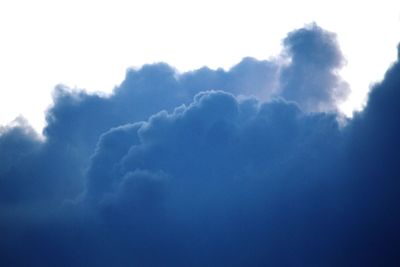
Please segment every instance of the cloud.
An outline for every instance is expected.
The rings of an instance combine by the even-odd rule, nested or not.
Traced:
[[[34,159],[40,146],[40,141],[38,136],[23,118],[18,118],[10,125],[0,129],[1,136],[0,141],[0,159],[1,163],[0,170],[0,175],[2,178],[0,181],[0,203],[4,204],[7,203],[12,203],[18,200],[18,196],[22,194],[27,195],[28,192],[24,192],[26,188],[19,188],[19,184],[25,184],[29,183],[29,175],[25,172],[26,165],[30,165],[32,160]],[[14,175],[13,179],[7,178]]]
[[[192,96],[202,91],[213,90],[222,90],[237,95],[253,95],[265,100],[270,98],[276,94],[279,71],[279,62],[273,60],[269,61],[266,60],[260,61],[253,58],[247,57],[227,71],[222,69],[212,70],[206,67],[200,69],[195,71],[184,73],[180,76],[180,80],[184,89],[190,92]]]
[[[399,60],[388,70],[383,81],[375,85],[371,90],[366,108],[355,117],[348,129],[348,137],[346,149],[346,159],[352,162],[346,169],[348,180],[346,184],[353,193],[352,200],[357,206],[357,210],[353,217],[368,218],[364,220],[358,232],[359,236],[366,235],[370,243],[362,242],[361,238],[357,240],[357,244],[374,257],[375,262],[387,262],[387,265],[396,265],[399,261],[396,250],[399,246],[400,234],[396,226],[400,223],[399,209],[400,197],[399,190],[400,186],[398,163],[400,159],[400,154],[398,149],[400,129],[399,119],[400,109],[398,102],[400,95],[400,65]]]
[[[339,125],[335,105],[344,96],[347,89],[335,72],[344,63],[333,35],[314,25],[290,33],[284,42],[287,55],[292,59],[290,65],[280,65],[279,60],[259,61],[248,57],[228,71],[204,68],[181,74],[164,63],[148,65],[136,70],[128,70],[125,80],[108,97],[58,86],[54,94],[54,104],[47,113],[47,126],[42,140],[22,118],[0,130],[0,232],[1,266],[129,266],[257,266],[261,265],[294,266],[355,266],[398,265],[399,230],[400,217],[398,213],[399,194],[398,167],[399,107],[396,102],[400,89],[399,61],[386,74],[385,79],[371,90],[367,107],[344,126]]]
[[[15,130],[0,137],[6,145],[2,152],[8,157],[8,161],[15,162],[17,157],[9,150],[18,150],[22,143],[27,142],[37,143],[38,151],[31,159],[27,160],[27,164],[34,164],[36,167],[26,167],[22,163],[18,167],[18,171],[5,173],[3,179],[5,191],[19,201],[25,202],[32,200],[26,197],[27,193],[17,194],[15,187],[10,184],[27,184],[18,182],[20,177],[31,177],[33,185],[22,190],[29,188],[39,199],[46,198],[49,194],[56,195],[57,202],[61,202],[66,198],[70,198],[80,193],[84,185],[84,173],[100,136],[111,128],[133,122],[144,120],[161,110],[170,110],[184,103],[189,103],[195,94],[205,88],[231,88],[230,84],[249,83],[245,90],[260,91],[262,86],[258,83],[251,87],[250,81],[256,72],[266,74],[258,79],[262,82],[263,89],[267,90],[267,84],[273,75],[274,70],[270,63],[253,59],[245,59],[230,71],[210,70],[204,75],[204,69],[181,74],[167,64],[162,63],[144,66],[138,70],[132,69],[128,70],[124,81],[113,92],[110,96],[91,94],[81,90],[73,90],[61,85],[56,87],[53,95],[54,103],[46,115],[47,125],[43,131],[45,142],[37,142],[38,137],[26,122],[17,129],[22,132],[31,133],[23,138]],[[239,94],[239,86],[231,87]],[[8,139],[22,140],[12,142]]]
[[[348,92],[347,84],[340,79],[336,72],[343,64],[343,59],[335,38],[334,34],[327,32],[315,25],[312,26],[294,31],[284,40],[285,51],[291,60],[291,64],[283,66],[280,59],[275,59],[259,61],[253,58],[245,58],[240,62],[227,71],[220,69],[212,70],[205,67],[198,70],[183,73],[179,73],[172,67],[164,63],[146,65],[138,69],[129,69],[123,82],[107,97],[74,90],[61,86],[57,87],[54,93],[54,106],[48,110],[46,116],[47,126],[44,130],[45,136],[58,142],[69,145],[87,157],[91,154],[100,135],[109,129],[130,122],[145,120],[150,116],[162,110],[172,111],[175,107],[184,104],[189,104],[197,93],[210,90],[221,90],[231,93],[236,96],[254,96],[265,101],[269,100],[275,97],[282,97],[287,100],[296,102],[299,106],[307,111],[337,111],[337,103],[345,99]]]
[[[336,35],[326,31],[314,24],[308,25],[308,27],[293,31],[284,39],[283,44],[286,52],[291,61],[289,65],[283,68],[280,78],[281,82],[282,97],[292,101],[296,101],[304,110],[314,112],[327,111],[329,112],[337,110],[337,104],[345,100],[350,91],[348,84],[339,77],[338,72],[343,65],[345,61],[336,40]]]
[[[276,241],[287,236],[283,233],[275,233],[278,226],[291,228],[290,216],[301,224],[313,223],[314,228],[317,224],[313,220],[298,217],[305,212],[326,213],[312,202],[317,200],[313,190],[314,186],[329,184],[329,180],[322,179],[313,173],[317,168],[307,170],[308,163],[333,157],[323,153],[340,135],[335,116],[322,114],[306,115],[295,105],[282,100],[262,103],[254,99],[238,100],[233,95],[220,91],[209,91],[198,94],[190,105],[176,108],[172,113],[160,112],[144,123],[127,125],[104,134],[93,158],[89,172],[86,199],[97,207],[100,218],[110,223],[120,225],[131,221],[130,227],[139,227],[143,231],[135,237],[140,239],[156,230],[162,238],[167,233],[177,237],[166,254],[162,251],[155,251],[158,257],[174,265],[178,264],[180,249],[184,249],[188,265],[221,262],[228,264],[258,264],[268,260],[269,255],[276,253],[277,249],[271,241],[264,244],[262,249],[263,259],[251,259],[251,251],[243,251],[242,241],[254,248],[270,239]],[[114,140],[126,140],[124,155],[116,146],[110,146]],[[106,178],[96,172],[98,165],[114,171]],[[199,258],[202,252],[209,256],[209,260],[199,263],[193,260]],[[299,240],[294,240],[287,246],[296,250]],[[147,225],[156,222],[154,218],[163,222],[152,228]],[[302,238],[299,228],[290,233]],[[300,231],[314,232],[310,225]],[[327,171],[331,167],[321,164],[321,170]],[[147,265],[153,265],[155,261],[143,259]],[[132,237],[129,243],[136,247],[136,239]],[[148,214],[149,210],[153,211],[156,202],[157,213]],[[118,155],[111,160],[103,155]],[[224,258],[231,253],[239,257]],[[233,247],[227,247],[227,236]],[[299,256],[305,252],[301,250],[295,252]],[[143,192],[151,191],[143,198]],[[158,238],[156,242],[168,242]],[[206,240],[212,240],[217,244],[211,244]],[[297,201],[296,208],[290,207]],[[132,193],[139,188],[141,192]],[[127,139],[122,136],[133,136]]]
[[[263,96],[273,95],[273,85],[277,69],[276,64],[264,61],[247,58],[228,71],[220,69],[212,70],[205,67],[201,69],[181,74],[165,63],[146,65],[139,69],[129,69],[126,74],[125,80],[116,88],[110,96],[102,96],[81,91],[72,90],[61,85],[56,88],[54,94],[54,104],[48,111],[46,117],[47,125],[43,132],[46,137],[62,144],[67,144],[87,156],[91,154],[100,135],[109,129],[130,122],[135,122],[147,119],[151,115],[162,110],[172,111],[176,106],[189,103],[197,93],[208,90],[219,89],[238,94],[251,94]]]

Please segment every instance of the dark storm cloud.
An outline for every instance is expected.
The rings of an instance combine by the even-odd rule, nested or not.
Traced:
[[[399,264],[400,232],[397,227],[400,223],[400,173],[399,169],[400,155],[398,148],[400,144],[400,107],[399,103],[400,95],[400,64],[399,60],[388,70],[383,81],[372,88],[366,107],[363,112],[357,114],[349,126],[349,135],[346,153],[346,159],[353,163],[346,168],[348,180],[346,186],[353,192],[352,201],[357,205],[357,209],[353,217],[364,218],[358,232],[359,238],[356,243],[363,248],[365,253],[371,254],[375,265],[379,265],[382,261],[386,265],[394,266]]]
[[[281,66],[278,60],[263,61],[247,58],[228,71],[204,68],[181,74],[166,64],[147,65],[137,70],[129,70],[124,81],[107,97],[69,89],[61,86],[54,92],[54,105],[47,113],[47,124],[42,141],[23,119],[0,129],[0,250],[0,265],[6,266],[316,266],[396,266],[399,262],[398,250],[400,246],[399,185],[398,154],[399,118],[400,66],[397,62],[387,73],[384,80],[372,89],[366,109],[341,128],[338,123],[335,103],[343,98],[348,89],[334,72],[344,63],[333,34],[313,25],[290,33],[284,42],[287,55],[292,59],[289,65]]]

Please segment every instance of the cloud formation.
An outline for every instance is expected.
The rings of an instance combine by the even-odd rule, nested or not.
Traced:
[[[304,110],[314,112],[329,111],[333,111],[337,110],[337,105],[346,99],[349,92],[349,85],[339,77],[338,72],[345,62],[336,39],[335,34],[325,31],[315,24],[308,25],[308,27],[289,33],[283,42],[287,54],[291,60],[290,64],[283,68],[281,77],[282,95],[285,99],[296,101]]]
[[[247,58],[228,71],[204,68],[181,74],[165,63],[144,66],[137,70],[128,70],[125,80],[108,97],[59,87],[55,90],[53,107],[47,112],[47,126],[42,140],[22,118],[0,130],[0,232],[1,266],[208,266],[358,266],[396,266],[399,262],[400,233],[398,164],[400,156],[396,148],[400,132],[398,99],[400,90],[400,62],[395,63],[388,71],[383,81],[372,88],[367,107],[344,126],[339,125],[336,104],[346,96],[348,88],[335,71],[343,65],[343,58],[333,35],[313,24],[288,34],[284,42],[286,56],[290,57],[290,63],[284,64],[278,59],[263,61]]]

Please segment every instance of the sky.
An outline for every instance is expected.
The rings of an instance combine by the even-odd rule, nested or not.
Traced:
[[[52,1],[44,0],[34,1],[18,0],[0,2],[0,74],[0,124],[7,124],[20,115],[28,119],[39,133],[45,125],[44,111],[52,104],[51,93],[56,85],[61,84],[90,91],[111,92],[114,87],[122,82],[127,68],[133,67],[137,68],[147,63],[166,62],[182,72],[203,67],[228,69],[247,56],[263,59],[281,56],[282,48],[281,43],[287,32],[316,21],[321,27],[336,33],[347,63],[339,72],[352,88],[351,95],[340,108],[349,116],[353,110],[361,108],[370,84],[381,79],[386,69],[396,58],[396,45],[400,38],[400,3],[394,0],[353,2],[308,0],[302,1],[200,1],[127,1],[123,0],[109,1]],[[369,64],[364,57],[366,53],[374,64]],[[359,67],[364,69],[362,76],[358,71]]]
[[[24,115],[0,126],[0,266],[153,266],[400,266],[400,172],[398,166],[400,159],[400,40],[396,39],[396,6],[368,2],[361,6],[333,6],[305,1],[262,9],[256,2],[194,5],[179,2],[139,5],[139,9],[129,8],[122,2],[88,4],[77,8],[78,2],[60,3],[35,4],[15,5],[0,19],[14,21],[24,34],[10,30],[7,34],[17,36],[19,47],[5,41],[10,49],[2,52],[10,60],[0,63],[8,73],[10,88],[16,88],[2,107],[4,116],[14,117],[13,108]],[[362,91],[365,105],[350,117],[343,114],[343,107]],[[33,119],[38,113],[44,121],[42,132]],[[238,20],[236,15],[247,11],[259,14]],[[303,21],[302,10],[316,15],[311,21]],[[270,27],[260,24],[266,14]],[[44,39],[29,38],[41,33]],[[357,61],[349,69],[351,57]],[[257,45],[264,49],[257,55]],[[23,103],[24,110],[13,103]],[[351,39],[344,38],[347,29]],[[247,23],[255,25],[251,32]],[[108,83],[107,89],[96,91]],[[51,83],[48,88],[39,84]],[[256,35],[260,42],[252,41]]]

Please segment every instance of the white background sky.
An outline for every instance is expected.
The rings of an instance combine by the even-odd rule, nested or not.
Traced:
[[[214,68],[221,67],[228,68],[246,56],[266,59],[279,53],[281,41],[289,31],[314,21],[321,27],[337,33],[340,44],[348,63],[342,74],[350,84],[353,94],[343,108],[347,112],[360,105],[370,82],[379,80],[391,62],[395,60],[397,53],[396,46],[400,39],[400,0],[354,1],[293,0],[265,1],[248,0],[240,1],[208,1],[172,0],[165,1],[148,0],[144,1],[104,0],[91,1],[87,0],[0,0],[0,124],[8,123],[21,113],[39,130],[44,124],[44,111],[51,102],[51,91],[56,84],[60,83],[93,91],[111,91],[124,77],[126,68],[159,61],[164,61],[182,71],[198,68],[204,65]]]

